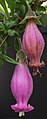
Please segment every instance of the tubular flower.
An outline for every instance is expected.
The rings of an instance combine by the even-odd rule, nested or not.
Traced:
[[[22,115],[24,116],[24,112],[26,112],[30,111],[34,109],[34,107],[29,104],[27,104],[29,99],[32,94],[33,88],[33,81],[30,73],[26,64],[25,63],[21,64],[21,63],[17,65],[14,72],[11,82],[11,89],[12,93],[15,98],[17,102],[17,104],[13,105],[11,105],[11,107],[15,112],[19,112],[19,116],[23,116]]]
[[[30,61],[30,66],[34,68],[33,69],[34,73],[32,74],[37,75],[35,74],[40,73],[39,68],[40,67],[44,66],[46,64],[42,61],[40,64],[40,59],[43,52],[44,46],[44,39],[37,26],[33,20],[30,20],[27,25],[25,29],[25,31],[23,35],[23,39],[22,43],[23,45],[23,49],[25,53]]]

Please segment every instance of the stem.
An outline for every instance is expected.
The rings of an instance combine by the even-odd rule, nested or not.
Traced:
[[[4,54],[3,55],[4,59],[8,62],[12,64],[19,64],[19,63],[10,57]]]
[[[30,9],[31,11],[31,8],[28,1],[26,1],[26,3],[29,11]]]
[[[22,49],[18,51],[16,55],[16,61],[20,60],[18,61],[22,63],[26,60],[26,59],[25,55]]]
[[[7,38],[9,36],[6,36],[0,45],[0,47],[1,47]]]

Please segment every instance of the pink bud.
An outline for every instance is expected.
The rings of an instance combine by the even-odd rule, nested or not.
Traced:
[[[37,74],[37,72],[40,73],[38,68],[44,66],[44,62],[42,60],[42,63],[40,63],[40,59],[43,52],[44,46],[44,39],[42,35],[37,27],[37,26],[34,21],[30,21],[29,23],[28,21],[27,27],[26,25],[25,31],[23,35],[23,49],[25,53],[29,59],[31,64],[29,65],[32,67],[34,67],[34,70]]]
[[[26,64],[24,63],[22,64],[16,65],[16,66],[11,82],[11,89],[12,93],[15,98],[17,102],[17,104],[13,105],[11,105],[11,107],[14,111],[18,112],[22,112],[20,111],[25,112],[26,112],[30,111],[34,109],[34,107],[29,104],[27,105],[29,99],[32,93],[33,89],[33,81],[30,73]]]

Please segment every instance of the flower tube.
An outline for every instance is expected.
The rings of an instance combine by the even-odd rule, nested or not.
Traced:
[[[44,49],[44,43],[45,45],[44,40],[44,39],[42,35],[37,26],[33,20],[29,20],[28,24],[26,26],[25,31],[23,35],[23,39],[22,43],[23,45],[23,49],[25,53],[30,61],[30,66],[33,67],[34,75],[37,75],[35,74],[40,73],[39,71],[39,67],[41,67],[45,65],[46,64],[42,61],[40,64],[40,59]]]
[[[19,112],[19,116],[23,116],[22,115],[24,116],[24,112],[26,112],[30,111],[34,109],[34,107],[29,104],[28,105],[28,101],[31,95],[32,95],[33,89],[33,81],[31,75],[27,66],[24,62],[23,64],[19,63],[21,64],[17,65],[16,66],[14,73],[12,77],[11,84],[11,89],[12,93],[15,98],[17,102],[15,105],[11,105],[11,107],[15,112]]]

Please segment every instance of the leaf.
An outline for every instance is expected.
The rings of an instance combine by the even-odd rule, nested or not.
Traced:
[[[19,1],[21,2],[17,2],[15,8],[15,13],[19,15],[17,17],[20,16],[19,18],[21,19],[22,16],[23,18],[26,12],[27,11],[26,6],[23,2]],[[26,3],[26,2],[25,1],[25,3]],[[16,17],[15,17],[15,18],[16,18]]]
[[[19,0],[19,2],[20,4],[24,4],[25,6],[25,0]],[[18,1],[18,0],[17,0],[17,1]]]
[[[9,14],[7,8],[5,1],[6,0],[0,0],[0,4],[1,4],[5,12],[6,19],[7,18],[9,18]]]
[[[29,2],[27,3],[33,3],[37,0],[26,0],[24,0]]]
[[[5,11],[2,5],[0,3],[0,11],[5,17],[6,15]]]
[[[18,62],[17,62],[12,58],[11,58],[8,56],[4,54],[3,55],[4,59],[8,62],[14,64],[18,64]]]
[[[32,3],[32,0],[24,0],[27,1],[28,3]]]
[[[24,16],[26,11],[25,6],[26,5],[20,4],[19,9],[19,11],[20,17]]]
[[[46,12],[46,11],[45,7],[39,5],[39,6],[36,7],[36,13],[38,13],[38,14]]]
[[[40,20],[42,24],[42,25],[46,26],[47,24],[47,14],[42,14],[42,16]]]
[[[7,32],[9,36],[14,36],[15,35],[19,36],[19,35],[18,31],[10,29],[7,31]]]
[[[15,31],[10,29],[8,31],[8,35],[10,36],[14,36],[15,35]]]
[[[9,20],[11,21],[7,21],[5,24],[8,30],[9,27],[10,28],[11,28],[16,25],[16,21],[15,21]]]
[[[0,31],[4,31],[5,29],[5,28],[2,22],[0,22]]]
[[[20,38],[16,38],[14,41],[14,46],[17,53],[21,48],[21,39]]]
[[[12,16],[14,15],[15,6],[16,4],[16,0],[6,0],[8,4],[9,9],[10,8]]]
[[[40,6],[38,6],[35,8],[39,11],[46,11],[45,7],[38,5]]]
[[[1,47],[1,45],[3,41],[1,37],[0,40],[0,52],[5,53],[6,53],[7,49],[7,42],[5,41]]]

